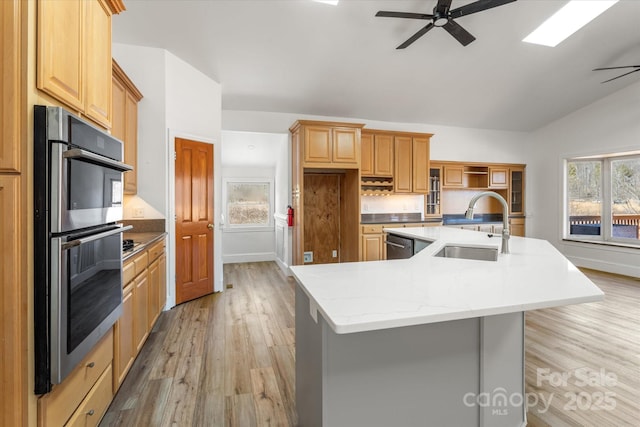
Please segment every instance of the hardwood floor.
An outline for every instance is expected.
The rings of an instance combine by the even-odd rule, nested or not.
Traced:
[[[283,275],[274,262],[224,265],[224,283],[233,285],[232,289],[183,304],[163,313],[103,420],[101,426],[295,426],[294,281]],[[529,426],[553,427],[572,426],[640,426],[640,280],[587,270],[583,270],[606,294],[606,301],[528,312],[526,329],[526,388],[528,400],[532,405],[528,411]],[[562,374],[569,375],[565,384],[555,385]],[[580,385],[586,377],[591,384]]]

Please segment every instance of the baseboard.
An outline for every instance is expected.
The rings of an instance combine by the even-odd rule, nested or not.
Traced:
[[[574,265],[595,270],[628,276],[640,278],[640,266],[634,266],[623,264],[619,264],[595,259],[571,256],[566,256]]]
[[[251,262],[276,261],[276,256],[275,252],[266,252],[264,253],[255,253],[241,254],[223,255],[223,264],[240,263]]]
[[[290,276],[292,276],[292,274],[290,270],[288,265],[280,259],[276,258],[275,260],[277,264],[285,275]]]

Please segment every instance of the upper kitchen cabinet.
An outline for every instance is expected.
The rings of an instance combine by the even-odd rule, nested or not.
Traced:
[[[386,133],[372,133],[363,131],[362,135],[361,152],[361,175],[375,177],[392,177],[394,164],[394,138],[392,134]]]
[[[509,169],[506,167],[496,166],[498,167],[489,166],[488,171],[489,183],[488,188],[493,189],[501,189],[508,188],[508,181]]]
[[[37,36],[37,87],[77,113],[83,115],[108,130],[111,126],[111,16],[124,10],[124,6],[120,0],[89,0],[55,1],[39,0],[38,5]]]
[[[294,134],[298,131],[299,135],[297,139],[301,145],[303,167],[316,168],[337,168],[356,169],[360,167],[360,141],[362,124],[304,121],[296,121],[289,130]]]
[[[429,145],[431,134],[417,134],[415,135],[396,135],[394,141],[394,191],[397,193],[429,193]]]
[[[124,163],[133,166],[133,170],[124,173],[124,194],[137,194],[137,146],[138,102],[144,97],[118,64],[114,60],[112,64],[113,69],[112,92],[112,135],[117,138],[123,141],[124,147]]]
[[[509,170],[509,197],[508,204],[509,202],[510,215],[525,215],[524,204],[524,167],[511,167]]]

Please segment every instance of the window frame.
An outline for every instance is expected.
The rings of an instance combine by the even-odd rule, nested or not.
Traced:
[[[274,230],[274,210],[275,192],[274,179],[271,177],[224,177],[222,184],[222,205],[224,220],[223,232],[230,232],[270,231]],[[264,225],[258,224],[230,224],[228,221],[228,183],[241,183],[264,184],[269,184],[269,207],[268,224]]]
[[[633,151],[622,153],[581,156],[568,156],[563,159],[563,192],[562,239],[566,241],[622,246],[640,248],[640,239],[635,238],[613,237],[613,217],[612,212],[613,192],[612,161],[631,159],[636,159],[640,161],[640,152]],[[600,189],[602,198],[601,205],[601,233],[598,235],[592,235],[570,234],[570,208],[569,193],[568,170],[569,163],[582,161],[599,161],[601,164],[601,187]]]

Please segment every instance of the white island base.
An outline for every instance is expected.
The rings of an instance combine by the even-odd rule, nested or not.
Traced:
[[[526,405],[524,389],[524,313],[520,312],[394,328],[344,334],[336,334],[318,311],[315,321],[310,314],[309,297],[296,285],[296,398],[299,426],[351,427],[428,426],[470,426],[513,427],[526,425]]]

